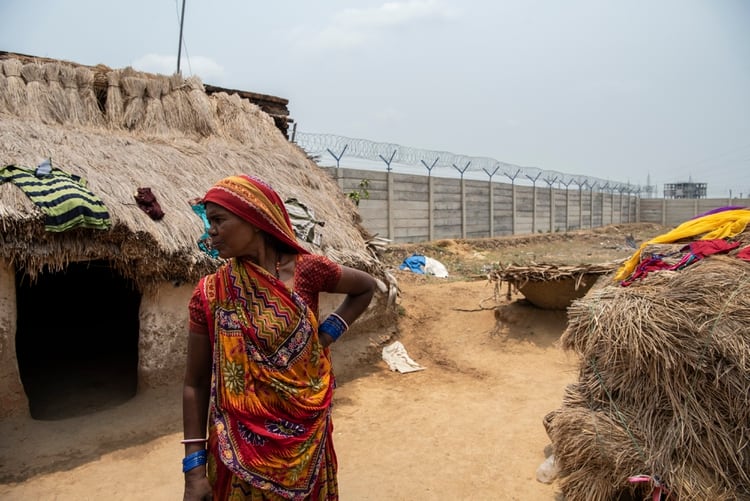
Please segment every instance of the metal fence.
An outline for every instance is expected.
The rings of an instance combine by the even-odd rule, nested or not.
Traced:
[[[529,184],[534,186],[543,183],[550,187],[568,188],[572,185],[580,188],[603,192],[640,196],[642,190],[642,186],[589,176],[570,174],[533,167],[524,167],[486,157],[476,157],[441,151],[426,150],[390,143],[381,143],[368,140],[329,134],[295,132],[291,139],[321,164],[329,155],[339,168],[343,159],[359,159],[370,163],[368,168],[372,170],[378,165],[384,166],[387,172],[393,171],[414,174],[420,173],[430,175],[439,173],[445,177],[469,177],[476,179],[506,178],[513,184]]]

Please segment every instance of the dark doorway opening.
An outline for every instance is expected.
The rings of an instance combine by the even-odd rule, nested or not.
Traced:
[[[132,282],[115,271],[107,261],[89,261],[69,264],[63,271],[53,272],[45,270],[32,282],[23,269],[16,272],[17,321],[16,352],[21,380],[29,402],[31,417],[41,420],[55,420],[92,413],[123,403],[135,395],[137,387],[139,313],[141,295]]]

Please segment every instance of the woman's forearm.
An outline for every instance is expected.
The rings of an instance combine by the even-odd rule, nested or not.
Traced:
[[[345,298],[335,311],[347,324],[353,323],[368,307],[374,294],[376,287],[375,279],[370,275],[362,271],[347,267],[342,267],[342,275],[337,286],[336,292],[346,294]]]
[[[183,388],[183,422],[184,438],[189,440],[206,438],[207,420],[209,396],[209,388],[207,385],[203,386],[193,386],[185,385]],[[187,442],[185,450],[190,452],[205,447],[205,443],[195,442]]]
[[[211,346],[207,335],[190,332],[188,340],[188,356],[183,388],[183,421],[184,439],[193,440],[206,438],[210,391],[211,369]],[[205,447],[205,443],[195,442],[185,443],[187,452],[191,452],[200,448]]]

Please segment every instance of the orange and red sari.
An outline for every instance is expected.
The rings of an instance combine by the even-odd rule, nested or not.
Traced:
[[[338,500],[336,477],[337,464],[332,442],[331,401],[334,386],[330,359],[319,342],[315,315],[300,297],[263,269],[248,261],[235,258],[200,283],[211,342],[214,350],[209,417],[209,451],[208,474],[214,490],[214,499],[301,500]]]

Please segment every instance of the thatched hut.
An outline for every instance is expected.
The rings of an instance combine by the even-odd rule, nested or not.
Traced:
[[[311,251],[324,254],[341,263],[384,277],[378,257],[369,249],[354,206],[327,174],[285,137],[268,114],[240,95],[216,91],[209,96],[198,78],[168,77],[100,66],[93,67],[3,53],[0,58],[0,169],[13,165],[33,170],[48,158],[54,167],[85,180],[85,187],[105,206],[109,217],[105,228],[74,227],[61,231],[49,231],[44,212],[13,182],[0,182],[0,416],[30,412],[33,417],[56,417],[50,404],[55,394],[72,395],[98,383],[107,386],[106,392],[127,398],[142,389],[168,384],[182,378],[187,324],[186,303],[198,277],[217,268],[219,262],[200,250],[196,243],[203,232],[202,222],[189,203],[222,177],[242,172],[266,179],[285,199],[294,198],[308,206],[323,224],[320,245],[303,242]],[[162,218],[153,218],[136,199],[137,191],[148,188],[163,212]],[[386,294],[379,294],[363,323],[386,322]],[[329,308],[337,298],[322,299],[321,309]],[[76,387],[74,382],[84,380],[86,387]]]
[[[750,281],[750,229],[731,237],[726,247],[734,250],[697,259],[688,241],[675,242],[671,250],[644,244],[640,263],[662,262],[663,269],[621,282],[601,281],[583,298],[575,301],[568,310],[569,324],[561,339],[562,347],[580,356],[579,380],[567,388],[561,407],[548,414],[543,422],[552,441],[555,461],[561,476],[559,483],[566,500],[656,499],[695,500],[750,500]],[[748,214],[735,228],[741,231],[750,218]]]

